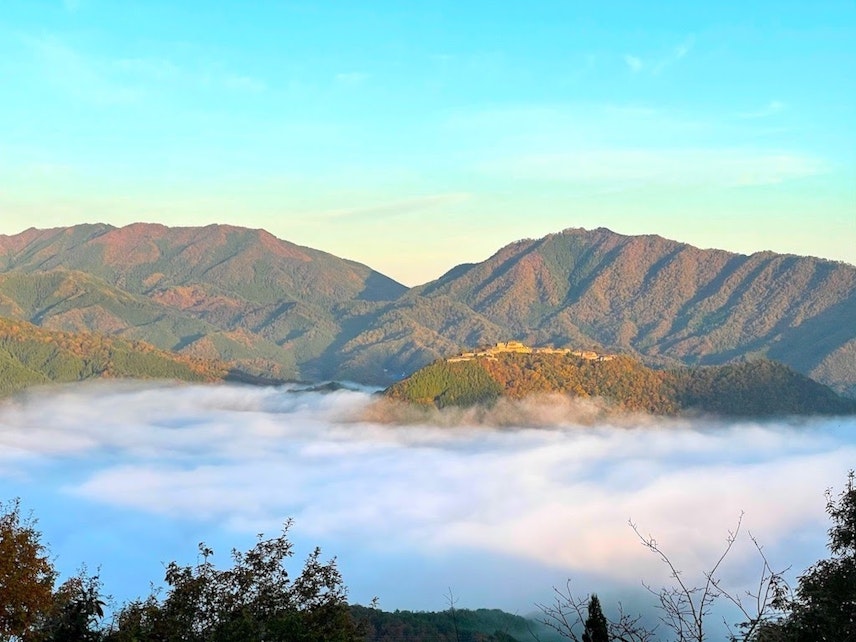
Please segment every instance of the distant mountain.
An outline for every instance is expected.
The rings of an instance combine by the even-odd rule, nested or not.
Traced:
[[[14,237],[0,236],[0,289],[0,314],[25,319],[50,328],[72,331],[90,330],[148,340],[159,347],[202,358],[227,360],[250,371],[284,377],[310,376],[317,374],[307,364],[324,353],[344,330],[339,321],[347,305],[395,299],[407,288],[359,263],[279,240],[265,231],[215,225],[199,228],[171,228],[150,224],[136,224],[121,228],[100,224],[45,230],[28,230]]]
[[[141,223],[121,228],[94,224],[0,236],[0,316],[28,321],[45,328],[75,332],[92,331],[142,341],[189,356],[221,360],[249,373],[280,378],[316,380],[339,378],[384,386],[435,360],[470,346],[517,338],[532,344],[592,348],[631,354],[652,365],[669,366],[725,363],[745,356],[770,357],[852,396],[856,394],[856,267],[809,257],[760,253],[749,256],[698,248],[653,236],[624,236],[605,230],[570,229],[536,240],[524,240],[507,246],[482,263],[458,266],[437,280],[411,290],[364,265],[280,240],[264,231],[219,225],[196,228],[173,228]]]
[[[654,370],[629,357],[612,355],[596,359],[573,355],[534,352],[530,354],[506,353],[436,361],[388,388],[384,393],[391,399],[440,408],[454,406],[490,405],[501,397],[521,399],[534,395],[558,393],[580,398],[606,400],[610,409],[668,415],[684,413],[758,417],[801,415],[842,415],[856,413],[856,401],[839,396],[829,388],[795,372],[786,366],[767,360],[762,360],[717,366],[699,366],[674,370]]]
[[[224,225],[211,225],[199,228],[170,228],[162,225],[138,223],[121,228],[100,224],[41,230],[30,229],[16,236],[0,236],[0,271],[43,272],[58,268],[86,272],[130,292],[174,298],[173,304],[193,307],[192,295],[180,286],[205,284],[211,290],[209,296],[218,292],[239,293],[245,300],[258,304],[281,303],[285,301],[305,301],[325,307],[353,300],[389,300],[405,292],[405,287],[361,264],[275,238],[269,232]]]

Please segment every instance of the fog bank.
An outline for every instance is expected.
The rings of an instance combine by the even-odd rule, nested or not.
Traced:
[[[287,516],[296,519],[293,534],[301,551],[317,543],[339,559],[353,601],[366,602],[378,594],[383,608],[442,609],[448,586],[461,600],[458,606],[485,606],[527,611],[534,601],[549,599],[550,587],[572,576],[582,592],[620,595],[644,580],[655,585],[667,579],[663,569],[626,524],[630,518],[658,541],[689,574],[710,565],[742,511],[745,528],[761,541],[774,566],[801,569],[825,553],[824,489],[841,486],[856,457],[856,423],[853,418],[768,422],[608,417],[600,406],[550,398],[480,410],[420,413],[380,402],[368,392],[344,390],[328,393],[252,387],[94,384],[31,392],[0,404],[0,499],[20,496],[26,509],[33,509],[61,567],[69,573],[81,562],[102,567],[107,588],[123,598],[147,592],[149,582],[162,580],[162,563],[174,559],[192,563],[198,540],[211,543],[224,563],[230,546],[245,547],[257,532],[275,533]],[[735,549],[726,570],[733,587],[755,577],[755,559],[747,538]]]

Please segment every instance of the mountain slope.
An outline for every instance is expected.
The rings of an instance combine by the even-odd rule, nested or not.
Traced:
[[[369,381],[384,384],[400,378],[434,360],[459,351],[462,346],[485,340],[496,341],[505,336],[507,330],[495,324],[472,310],[465,304],[443,297],[425,298],[408,293],[391,303],[371,309],[363,316],[354,316],[344,325],[354,329],[353,333],[344,332],[329,352],[321,358],[336,366],[325,372],[324,378],[342,378],[359,380],[374,375]]]
[[[168,228],[162,225],[136,224],[121,228],[98,224],[46,230],[28,230],[16,236],[0,236],[0,268],[10,283],[4,292],[0,283],[0,313],[68,331],[86,329],[141,338],[163,348],[208,358],[228,360],[249,371],[281,377],[297,377],[316,374],[302,372],[300,365],[322,355],[342,332],[339,306],[395,299],[407,288],[363,265],[279,240],[265,231],[217,225],[200,228]],[[60,281],[67,280],[69,270],[78,275],[75,289],[55,287]],[[45,296],[33,301],[33,293],[45,292]]]
[[[196,317],[182,309],[176,309],[144,296],[127,292],[85,273],[60,269],[45,272],[0,274],[0,316],[34,323],[48,329],[73,333],[94,333],[148,342],[160,348],[202,359],[228,361],[235,367],[254,373],[265,373],[283,377],[296,376],[298,369],[292,353],[256,334],[221,327]]]
[[[405,287],[361,264],[278,239],[267,232],[225,225],[210,225],[205,227],[171,228],[162,225],[138,223],[121,228],[100,224],[41,230],[28,230],[16,236],[0,236],[0,270],[43,271],[59,268],[84,271],[130,292],[148,294],[190,284],[206,284],[213,292],[230,293],[253,303],[278,303],[284,300],[309,301],[324,307],[351,300],[389,300],[405,292]]]
[[[511,335],[539,344],[609,346],[668,362],[715,364],[746,354],[768,355],[845,392],[856,393],[856,367],[851,359],[856,351],[856,268],[843,263],[766,252],[746,256],[718,250],[704,250],[656,236],[624,236],[602,229],[592,231],[570,229],[541,239],[521,241],[505,247],[482,263],[456,268],[437,280],[415,289],[417,294],[431,298],[441,296],[464,302],[493,323],[508,328]]]

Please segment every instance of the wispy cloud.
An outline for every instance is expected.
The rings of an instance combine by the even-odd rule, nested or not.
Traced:
[[[263,92],[267,89],[267,85],[261,80],[250,76],[234,74],[229,73],[222,76],[221,81],[224,88],[235,91],[253,93]]]
[[[256,93],[264,91],[267,87],[263,80],[247,75],[226,70],[188,67],[161,56],[144,57],[102,58],[88,54],[57,36],[25,36],[22,41],[30,50],[41,67],[46,78],[55,86],[75,97],[90,103],[106,105],[137,102],[161,88],[190,87],[224,90],[233,92]]]
[[[198,68],[183,67],[168,58],[159,57],[119,58],[111,63],[111,70],[130,78],[158,84],[181,85],[211,88],[220,88],[232,91],[253,93],[264,92],[267,88],[266,82],[249,75]]]
[[[332,219],[341,219],[380,220],[399,217],[441,206],[459,203],[469,199],[471,195],[467,193],[439,193],[419,196],[363,207],[328,210],[314,215]]]
[[[358,71],[351,71],[353,72],[338,73],[335,77],[335,81],[340,84],[354,86],[362,84],[368,80],[370,76],[367,73]]]
[[[679,60],[686,56],[695,44],[695,40],[694,36],[690,36],[681,43],[675,47],[673,57],[675,60]]]
[[[23,41],[33,54],[51,83],[66,92],[80,99],[97,104],[124,104],[137,101],[143,93],[139,87],[116,81],[110,77],[107,66],[85,55],[59,38],[53,36],[23,37]]]
[[[580,103],[519,104],[501,108],[483,109],[451,113],[442,125],[444,129],[454,133],[456,140],[474,139],[483,147],[489,139],[489,145],[486,150],[491,157],[502,156],[506,146],[527,151],[582,149],[602,146],[615,141],[625,147],[638,147],[650,145],[652,140],[667,141],[674,145],[689,145],[699,133],[706,135],[718,124],[707,115],[701,116],[672,109],[662,105],[638,103]]]
[[[624,58],[625,62],[631,71],[638,72],[642,70],[644,66],[643,61],[639,57],[630,55],[625,55]]]
[[[179,79],[182,74],[181,69],[174,63],[168,59],[156,57],[138,57],[134,58],[123,58],[115,60],[112,64],[113,68],[119,72],[142,77],[147,79],[159,81],[169,81]]]

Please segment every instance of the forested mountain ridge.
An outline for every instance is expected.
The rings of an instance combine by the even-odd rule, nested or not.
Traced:
[[[190,356],[222,360],[243,371],[280,378],[319,379],[342,378],[385,386],[434,361],[470,346],[514,338],[530,343],[622,352],[661,366],[725,363],[745,356],[767,356],[852,396],[856,394],[856,267],[844,263],[766,252],[746,256],[718,250],[704,250],[656,236],[625,236],[606,230],[571,229],[539,239],[514,242],[481,263],[457,266],[435,281],[409,289],[366,266],[277,239],[265,231],[220,225],[185,229],[138,223],[123,228],[94,224],[0,236],[0,315],[58,330],[99,332],[143,341]]]
[[[182,285],[205,284],[216,290],[239,292],[248,300],[259,303],[281,302],[285,299],[307,299],[314,303],[327,306],[353,300],[390,300],[405,292],[405,287],[361,264],[279,239],[265,231],[225,225],[172,228],[157,224],[137,223],[120,228],[104,224],[92,224],[45,230],[30,229],[15,236],[0,236],[0,269],[33,272],[60,268],[87,272],[127,291],[140,293],[165,292]]]
[[[490,405],[500,398],[523,399],[534,395],[561,394],[576,398],[604,400],[608,405],[606,411],[644,412],[658,415],[699,414],[757,417],[800,415],[842,415],[856,413],[856,401],[837,395],[833,390],[806,377],[781,364],[764,359],[717,366],[686,367],[673,370],[654,370],[629,357],[612,355],[599,359],[569,354],[504,352],[492,355],[438,360],[388,388],[384,394],[394,400],[441,408],[452,406]]]

